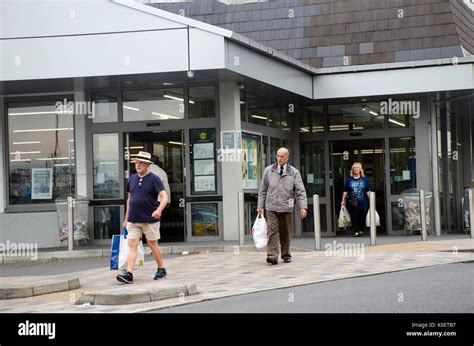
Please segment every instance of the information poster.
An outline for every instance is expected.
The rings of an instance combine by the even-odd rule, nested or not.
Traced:
[[[53,168],[32,168],[32,180],[31,199],[52,199],[53,175]]]
[[[252,135],[244,133],[242,133],[242,175],[243,189],[258,189],[259,185],[260,169],[260,162],[259,158],[261,137],[256,135]]]
[[[190,135],[191,139],[192,151],[191,160],[192,158],[192,194],[207,194],[216,192],[215,155],[215,129],[204,129],[202,130],[191,130]],[[231,138],[234,142],[235,137]]]

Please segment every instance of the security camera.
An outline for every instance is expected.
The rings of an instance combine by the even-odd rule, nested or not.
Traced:
[[[187,71],[187,74],[188,78],[193,78],[194,76],[194,72],[192,71]]]
[[[237,86],[239,90],[243,90],[244,89],[244,85],[242,83],[238,83]]]

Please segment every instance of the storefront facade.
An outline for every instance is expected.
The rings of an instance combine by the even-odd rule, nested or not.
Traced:
[[[238,193],[244,191],[244,218],[248,235],[255,213],[258,186],[264,167],[272,163],[277,149],[282,146],[290,149],[290,162],[301,170],[310,202],[313,194],[321,196],[322,233],[328,237],[341,234],[336,227],[336,217],[339,210],[342,184],[353,161],[362,161],[377,197],[377,209],[381,217],[380,234],[407,235],[400,209],[401,192],[409,188],[421,188],[434,192],[436,234],[461,232],[463,188],[473,180],[474,83],[473,58],[459,58],[454,65],[447,59],[422,66],[399,65],[367,68],[364,72],[349,68],[316,69],[226,30],[139,4],[104,1],[102,11],[110,14],[109,21],[97,24],[86,5],[74,13],[88,16],[87,21],[68,28],[62,21],[48,23],[40,33],[24,32],[12,23],[4,33],[2,48],[7,54],[2,66],[3,95],[0,100],[1,141],[0,146],[0,242],[37,242],[42,248],[60,246],[55,200],[66,194],[84,195],[90,200],[87,227],[90,244],[108,244],[112,235],[120,232],[124,214],[126,181],[134,172],[133,157],[142,149],[158,156],[159,164],[167,173],[171,189],[171,204],[166,210],[162,222],[163,242],[237,240],[239,236]],[[305,221],[295,218],[296,237],[312,232],[312,213]],[[67,6],[59,4],[49,10],[71,14]],[[50,52],[59,45],[64,51],[56,56]],[[126,17],[127,27],[113,27]],[[26,14],[15,13],[26,20],[35,21]],[[22,11],[12,6],[9,11]]]

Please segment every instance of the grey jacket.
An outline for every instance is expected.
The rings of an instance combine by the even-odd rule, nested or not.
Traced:
[[[276,212],[293,212],[294,204],[296,197],[299,207],[307,209],[307,202],[306,191],[299,171],[294,167],[288,164],[287,163],[287,168],[281,177],[279,174],[278,162],[265,168],[259,190],[258,203],[257,207]]]

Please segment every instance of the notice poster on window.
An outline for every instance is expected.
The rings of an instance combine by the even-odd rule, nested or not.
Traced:
[[[53,168],[32,168],[32,180],[31,199],[52,199],[53,174]]]
[[[214,157],[214,143],[198,143],[194,144],[194,159],[213,159]]]
[[[244,189],[258,189],[259,185],[259,153],[260,137],[243,133],[242,136],[242,180]]]
[[[194,179],[194,191],[199,192],[211,192],[215,191],[216,187],[215,186],[215,176],[211,175],[213,176],[195,176]]]

